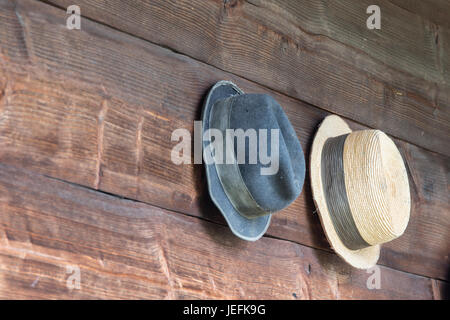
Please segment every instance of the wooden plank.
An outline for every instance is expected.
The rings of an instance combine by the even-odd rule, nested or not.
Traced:
[[[382,14],[382,29],[374,31],[366,28],[366,8],[374,2],[370,0],[316,1],[278,0],[225,1],[213,0],[156,1],[81,0],[82,15],[158,44],[171,48],[194,58],[327,110],[344,116],[371,127],[377,127],[395,136],[441,154],[450,155],[450,73],[444,69],[450,64],[448,52],[444,54],[440,42],[449,42],[450,36],[430,22],[385,0],[378,1]],[[49,0],[63,9],[72,4],[71,0]]]
[[[435,24],[450,28],[449,12],[450,12],[450,2],[446,0],[389,0],[394,4],[406,10],[416,14],[426,19],[431,21]]]
[[[201,102],[209,87],[220,79],[233,80],[247,92],[264,92],[273,95],[285,109],[298,135],[308,157],[310,144],[317,126],[327,113],[310,105],[274,92],[238,77],[132,37],[85,20],[82,30],[70,31],[64,27],[64,16],[59,10],[40,3],[24,1],[17,9],[3,0],[0,13],[0,44],[1,52],[0,87],[4,93],[0,105],[0,162],[28,168],[47,175],[126,197],[224,224],[224,221],[209,199],[202,165],[175,166],[170,160],[171,149],[175,144],[170,139],[172,131],[178,128],[186,128],[192,131],[193,121],[200,118]],[[422,149],[401,141],[397,142],[408,166],[414,206],[409,228],[403,237],[383,247],[381,264],[394,268],[439,279],[448,279],[450,237],[448,189],[449,158]],[[308,180],[302,194],[290,207],[274,216],[267,234],[317,248],[329,249],[313,207]],[[349,122],[353,129],[364,128],[353,122]]]
[[[447,282],[441,281],[439,280],[431,279],[432,285],[433,294],[433,298],[436,300],[450,300],[450,284]]]
[[[443,71],[446,74],[450,74],[450,53],[449,55],[450,49],[450,29],[438,28],[437,33],[439,41],[437,46],[438,50],[438,54],[439,54]]]
[[[371,273],[349,267],[333,254],[286,241],[268,238],[252,243],[240,240],[230,234],[226,227],[140,203],[114,197],[4,165],[0,164],[0,293],[0,298],[33,299],[91,299],[95,298],[118,299],[206,299],[433,299],[433,293],[430,279],[380,266],[380,289],[369,290],[366,285]],[[69,277],[75,275],[74,270],[79,270],[79,290]]]

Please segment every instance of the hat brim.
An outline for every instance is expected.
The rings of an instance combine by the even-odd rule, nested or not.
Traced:
[[[380,244],[357,250],[352,250],[347,248],[340,239],[333,225],[327,205],[322,183],[321,170],[321,161],[322,151],[324,144],[327,139],[345,134],[351,133],[352,131],[343,119],[335,115],[330,115],[323,120],[318,129],[314,138],[310,156],[310,174],[313,199],[318,212],[323,229],[328,240],[331,246],[338,255],[348,263],[354,267],[361,269],[365,269],[373,267],[378,261],[380,253]]]
[[[225,193],[217,174],[215,164],[205,164],[207,183],[210,196],[212,200],[224,217],[233,234],[242,239],[249,241],[255,241],[262,237],[267,230],[271,219],[271,214],[251,219],[246,218],[237,212]],[[235,95],[243,94],[243,91],[230,81],[218,81],[210,90],[205,100],[202,113],[203,133],[210,128],[209,120],[211,108],[217,100],[226,98]],[[203,148],[205,149],[208,142],[203,141]]]

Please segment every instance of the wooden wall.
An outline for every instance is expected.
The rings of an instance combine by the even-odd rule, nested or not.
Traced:
[[[449,60],[450,26],[431,10],[403,1],[379,1],[382,13],[382,30],[367,30],[365,9],[371,1],[216,1],[212,0],[162,1],[77,0],[82,15],[81,30],[67,30],[65,9],[72,1],[0,0],[0,298],[152,298],[423,299],[444,298],[450,277],[449,160],[450,113]],[[353,129],[378,128],[393,136],[406,162],[413,201],[412,216],[404,236],[384,246],[379,264],[382,278],[380,290],[367,290],[366,282],[370,274],[347,266],[329,249],[312,202],[308,180],[300,197],[288,208],[274,216],[266,236],[253,244],[234,238],[207,193],[202,165],[175,166],[170,160],[172,130],[179,128],[193,129],[193,120],[199,120],[203,96],[217,80],[230,79],[248,92],[270,93],[284,107],[308,156],[311,141],[318,124],[329,112],[344,116]],[[80,269],[81,289],[67,288],[68,268]],[[450,3],[434,0],[436,6],[450,11]]]

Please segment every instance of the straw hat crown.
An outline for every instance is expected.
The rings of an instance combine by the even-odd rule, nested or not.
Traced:
[[[392,240],[402,235],[409,221],[410,209],[410,197],[407,173],[401,156],[393,141],[384,133],[378,130],[363,130],[350,133],[346,138],[342,155],[346,191],[351,212],[357,228],[361,236],[368,244],[373,245],[381,244]]]

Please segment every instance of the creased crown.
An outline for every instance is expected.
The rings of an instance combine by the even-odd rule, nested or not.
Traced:
[[[266,167],[259,160],[257,164],[250,164],[248,156],[248,142],[246,146],[246,156],[245,163],[239,165],[240,172],[243,180],[254,199],[266,211],[274,213],[286,207],[296,199],[302,190],[305,174],[305,162],[302,148],[295,132],[283,109],[273,97],[265,94],[247,94],[231,97],[232,111],[230,117],[230,128],[243,130],[254,129],[258,131],[262,129],[267,129],[267,153],[272,155],[271,144],[271,129],[279,130],[279,168],[275,175],[260,175],[261,167]],[[260,151],[260,146],[258,142],[256,150]],[[260,136],[259,139],[266,139]]]

